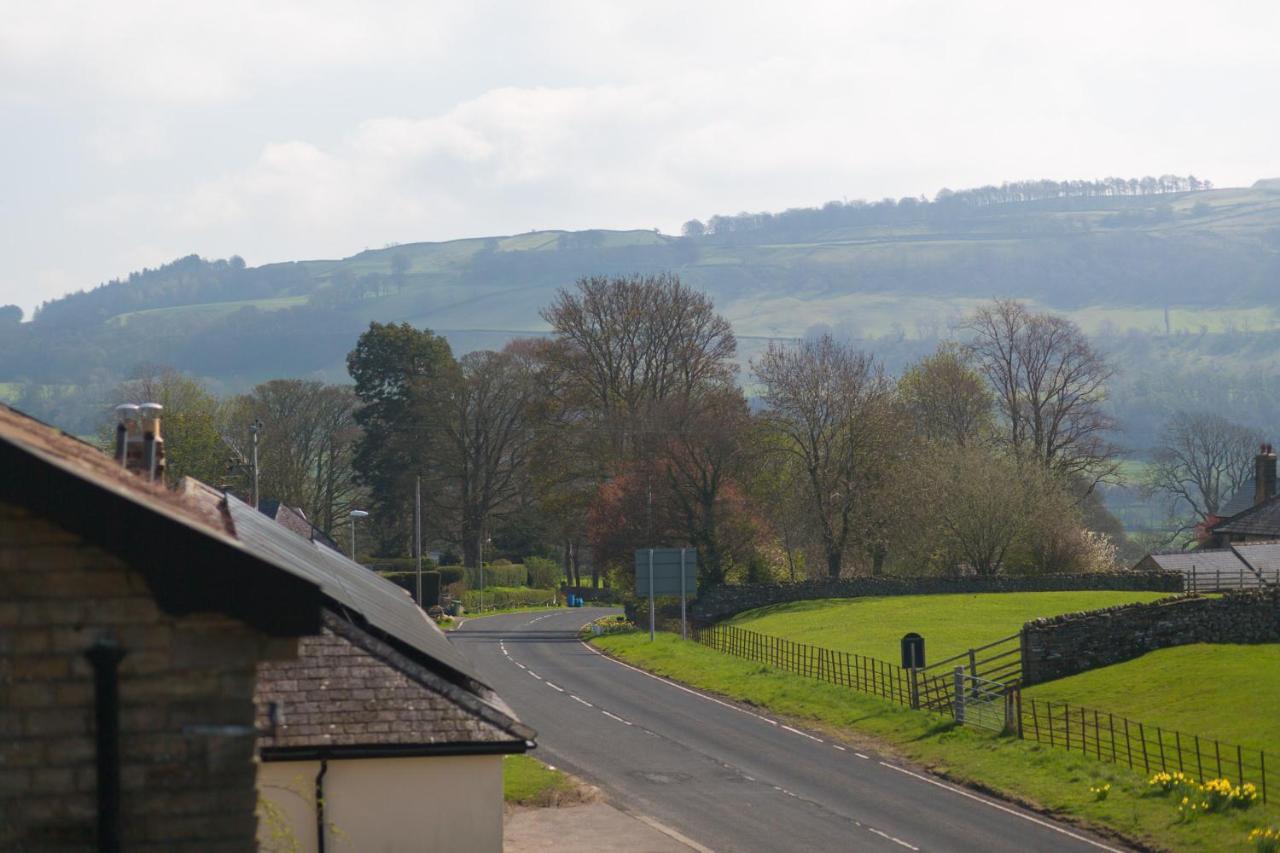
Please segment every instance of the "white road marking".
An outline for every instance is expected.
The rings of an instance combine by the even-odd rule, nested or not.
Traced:
[[[553,683],[549,681],[545,681],[546,685],[562,693],[566,692],[564,689]]]
[[[624,724],[628,726],[632,726],[632,723],[622,718],[607,711],[602,711],[603,714],[608,717]]]
[[[594,707],[593,704],[575,695],[570,694],[570,698],[588,707]]]
[[[897,844],[907,848],[913,851],[919,851],[920,848],[912,845],[905,841],[896,837],[891,837],[890,840]]]
[[[517,666],[521,668],[522,669],[526,669],[527,671],[527,666],[523,664],[513,660]]]
[[[1014,816],[1046,828],[1110,853],[1122,853],[1122,851],[1053,824],[966,791],[962,789],[897,766],[882,761],[878,764],[889,769],[915,778]]]
[[[855,754],[858,758],[866,760],[870,760],[869,756],[866,755],[859,752],[855,752]]]
[[[660,676],[655,675],[606,655],[594,648],[588,642],[581,643],[591,652],[610,662],[628,669],[652,679],[662,682],[674,688],[698,697],[705,700],[753,717],[775,726],[779,726],[778,722],[762,715],[744,709],[730,703],[719,700]]]
[[[541,680],[543,680],[541,676],[537,675],[534,671],[530,670],[526,670],[530,675],[536,679]]]
[[[786,725],[782,725],[781,728],[785,730],[817,742],[822,744],[824,741],[816,737],[794,728]]]
[[[840,751],[847,751],[845,747],[835,744],[833,744],[833,748],[834,748]]]

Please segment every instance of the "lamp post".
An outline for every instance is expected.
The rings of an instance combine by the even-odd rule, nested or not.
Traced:
[[[349,513],[351,528],[351,557],[354,562],[356,559],[356,529],[355,524],[356,520],[368,517],[369,512],[357,509],[353,509]]]

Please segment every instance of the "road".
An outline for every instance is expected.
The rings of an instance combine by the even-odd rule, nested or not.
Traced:
[[[598,785],[616,806],[659,823],[701,848],[718,851],[904,851],[1092,851],[1121,849],[1116,845],[1010,805],[970,792],[898,763],[843,745],[640,671],[602,655],[577,640],[577,630],[588,621],[614,611],[584,608],[543,613],[516,613],[470,621],[452,635],[454,642],[524,721],[538,730],[538,757]]]

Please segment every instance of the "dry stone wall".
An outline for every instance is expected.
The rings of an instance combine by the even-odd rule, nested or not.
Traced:
[[[1063,591],[1080,590],[1138,590],[1176,593],[1183,590],[1184,576],[1171,572],[1116,572],[1112,573],[1065,574],[1032,576],[887,578],[865,577],[804,582],[792,584],[765,584],[717,587],[704,591],[690,608],[690,616],[703,623],[715,622],[747,610],[779,603],[816,599],[931,594]],[[647,617],[646,601],[641,608]]]
[[[1133,659],[1156,649],[1194,643],[1280,643],[1280,590],[1231,593],[1216,599],[1190,595],[1143,604],[1133,604],[1036,620],[1025,624],[1022,630],[1023,684],[1034,684]]]

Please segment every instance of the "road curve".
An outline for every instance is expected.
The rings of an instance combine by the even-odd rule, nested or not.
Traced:
[[[699,847],[717,851],[970,851],[974,853],[1121,850],[1121,846],[852,748],[634,669],[604,656],[577,640],[577,629],[590,620],[615,610],[585,608],[509,614],[470,621],[451,635],[456,645],[526,723],[538,730],[539,757],[599,785],[616,806],[666,825]]]

